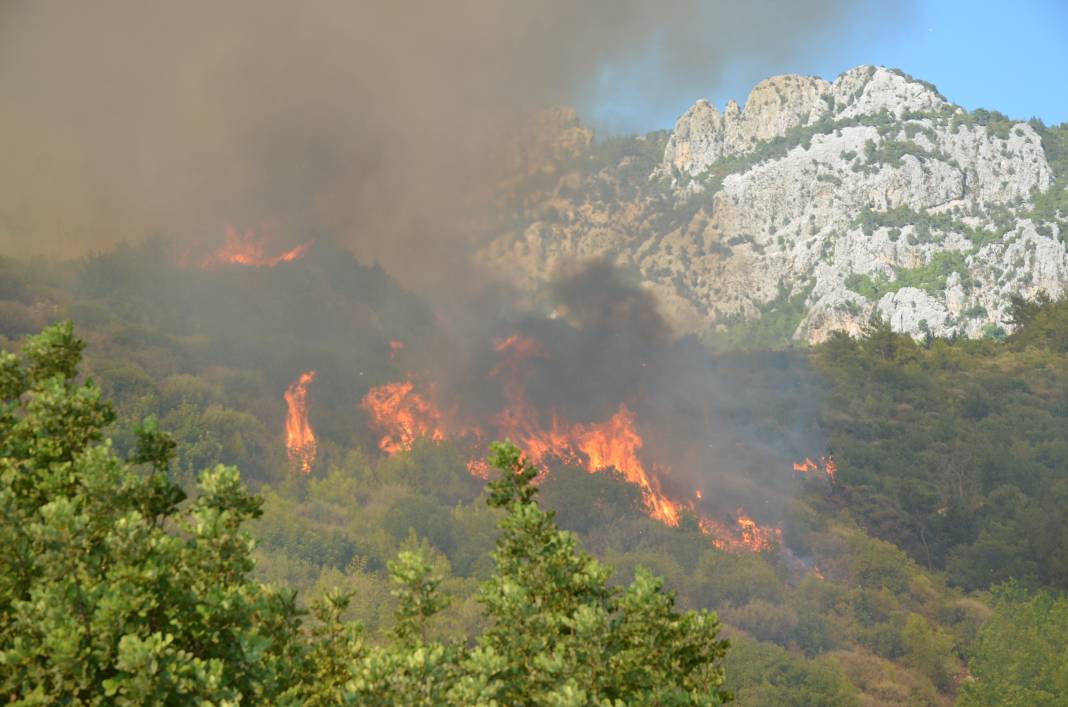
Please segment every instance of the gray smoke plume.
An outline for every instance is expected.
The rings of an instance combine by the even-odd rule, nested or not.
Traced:
[[[365,260],[376,259],[411,284],[441,273],[462,259],[487,192],[502,178],[502,153],[516,126],[537,107],[580,101],[603,68],[637,62],[656,67],[658,79],[642,92],[650,101],[681,84],[712,89],[731,63],[797,55],[862,22],[872,26],[901,12],[854,0],[772,1],[633,0],[441,1],[343,0],[150,3],[130,0],[70,3],[47,0],[5,0],[0,12],[0,252],[19,255],[38,253],[70,256],[163,232],[183,242],[220,242],[224,228],[269,225],[292,245],[317,234],[331,234]]]

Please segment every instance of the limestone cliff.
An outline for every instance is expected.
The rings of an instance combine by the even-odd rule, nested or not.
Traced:
[[[820,341],[836,330],[857,333],[874,313],[911,335],[997,335],[1011,327],[1007,319],[1009,294],[1060,296],[1068,282],[1068,255],[1064,241],[1068,215],[1068,129],[1018,122],[982,110],[970,114],[947,101],[933,86],[890,69],[866,66],[849,70],[832,82],[801,76],[773,77],[754,87],[743,109],[730,101],[722,113],[703,99],[682,115],[671,132],[605,140],[562,162],[550,181],[531,184],[508,226],[481,252],[484,261],[516,274],[520,283],[535,290],[568,262],[605,256],[631,272],[657,295],[678,329],[715,337],[737,332],[774,332],[783,339]]]

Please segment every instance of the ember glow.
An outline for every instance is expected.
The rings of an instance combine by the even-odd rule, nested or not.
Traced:
[[[278,255],[268,255],[264,237],[257,236],[254,229],[247,229],[243,234],[231,226],[226,229],[224,246],[200,262],[202,267],[210,267],[222,265],[240,265],[258,267],[274,267],[282,263],[291,262],[302,258],[313,245],[313,241],[308,241]]]
[[[425,397],[416,392],[412,381],[401,381],[372,388],[361,401],[361,406],[371,417],[371,425],[380,435],[379,448],[388,454],[410,449],[417,438],[426,437],[439,441],[445,439],[441,412]]]
[[[307,387],[316,377],[316,371],[309,371],[301,374],[285,391],[284,398],[287,405],[286,428],[286,448],[291,464],[305,474],[309,473],[317,454],[317,442],[307,417]]]

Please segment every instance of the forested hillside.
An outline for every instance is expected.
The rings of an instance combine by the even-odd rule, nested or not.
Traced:
[[[744,501],[757,526],[766,542],[728,544],[704,525],[708,506],[672,496],[681,511],[675,526],[650,516],[647,489],[618,471],[591,472],[578,459],[549,458],[539,475],[540,502],[600,560],[616,568],[611,586],[648,583],[639,565],[662,577],[682,609],[715,609],[730,646],[722,663],[728,688],[742,704],[995,704],[1007,694],[1015,704],[1054,704],[1064,689],[1065,584],[1066,414],[1068,304],[1017,301],[1012,310],[1019,327],[1005,340],[912,340],[874,322],[862,338],[834,337],[820,346],[765,354],[718,354],[707,369],[724,380],[715,423],[726,430],[705,465],[732,467],[698,491]],[[68,263],[2,261],[0,328],[4,350],[25,350],[26,337],[54,320],[70,318],[86,343],[84,371],[114,404],[118,419],[104,428],[119,456],[143,460],[134,427],[149,416],[176,442],[166,475],[194,499],[177,505],[179,512],[205,513],[197,475],[219,463],[234,465],[263,502],[247,526],[258,543],[243,568],[251,587],[261,580],[297,590],[296,606],[305,607],[339,589],[351,598],[306,623],[323,641],[358,641],[327,620],[336,614],[363,624],[362,646],[388,648],[392,637],[410,636],[403,622],[418,594],[391,594],[390,561],[419,553],[427,569],[392,567],[418,584],[427,572],[450,599],[418,639],[458,648],[468,637],[492,635],[495,617],[478,598],[499,567],[491,558],[501,513],[485,503],[495,497],[470,467],[471,440],[456,434],[426,434],[387,452],[362,401],[370,390],[405,373],[404,352],[446,339],[429,307],[383,274],[321,244],[298,263],[271,268],[182,266],[161,240]],[[314,369],[318,376],[307,388],[307,421],[316,434],[316,455],[306,475],[287,454],[285,391],[302,372]],[[823,455],[836,461],[833,477],[821,459],[814,472],[793,472],[790,462]],[[561,333],[585,320],[573,318],[539,325]],[[22,455],[5,430],[5,458]],[[39,499],[19,512],[39,515],[47,504]],[[666,474],[664,494],[687,479]],[[21,418],[8,392],[8,425]],[[743,479],[770,490],[756,496]],[[17,660],[5,643],[4,660]]]
[[[837,336],[812,352],[812,360],[829,384],[822,420],[839,463],[844,492],[835,500],[873,534],[891,540],[923,564],[945,570],[952,584],[968,589],[983,589],[1007,580],[1068,589],[1068,469],[1068,303],[1029,303],[1017,298],[1012,313],[1019,327],[1005,342],[932,339],[918,343],[908,337],[891,333],[884,324],[873,325],[862,341]]]

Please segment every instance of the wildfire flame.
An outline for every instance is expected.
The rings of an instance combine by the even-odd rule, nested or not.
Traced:
[[[548,429],[539,424],[539,413],[527,399],[525,393],[526,376],[521,372],[521,364],[532,358],[549,356],[534,339],[512,335],[496,344],[495,350],[506,355],[504,360],[489,373],[491,377],[504,376],[504,393],[508,406],[497,416],[496,423],[504,435],[514,440],[532,463],[545,469],[548,458],[558,458],[568,463],[580,465],[591,473],[614,467],[630,482],[639,486],[650,516],[671,526],[678,526],[681,508],[662,493],[658,479],[648,473],[637,452],[645,445],[635,426],[635,415],[625,404],[621,404],[614,415],[605,422],[585,424],[566,424],[557,414],[553,414]]]
[[[548,354],[534,339],[513,335],[495,344],[495,351],[505,354],[505,359],[496,367],[490,371],[490,376],[497,376],[507,369],[514,371],[526,360],[537,357],[547,358]]]
[[[375,387],[369,390],[361,402],[361,407],[370,414],[372,427],[382,435],[379,441],[379,448],[388,454],[409,449],[418,437],[429,437],[440,442],[445,438],[440,411],[427,399],[414,391],[414,384],[410,381],[402,381]]]
[[[645,443],[638,431],[635,412],[622,403],[608,420],[570,424],[557,413],[542,414],[526,397],[526,384],[531,372],[522,364],[533,358],[544,358],[549,356],[535,340],[513,336],[498,342],[495,348],[504,357],[488,374],[500,380],[505,405],[493,420],[498,435],[512,440],[522,450],[526,460],[542,470],[539,480],[548,472],[548,462],[555,460],[578,466],[592,474],[613,467],[629,482],[640,487],[645,509],[649,516],[670,526],[678,526],[684,511],[697,512],[695,501],[675,502],[662,490],[661,479],[668,470],[655,466],[649,468],[639,455]],[[479,428],[460,428],[445,416],[430,396],[420,394],[411,380],[405,380],[371,388],[360,404],[370,415],[372,428],[380,435],[379,448],[387,454],[408,450],[419,436],[442,441],[447,435],[483,437]],[[760,526],[739,507],[732,523],[725,523],[706,517],[698,517],[699,528],[721,549],[733,552],[743,551],[760,552],[771,548],[782,541],[782,528]],[[466,464],[470,473],[479,478],[489,478],[490,471],[485,461],[476,458]],[[702,500],[702,491],[695,490],[696,501]]]
[[[317,441],[307,417],[307,386],[317,377],[314,370],[303,373],[285,391],[284,398],[287,405],[286,428],[286,446],[290,462],[303,473],[309,473],[317,454]]]
[[[700,518],[699,526],[703,533],[712,537],[712,543],[719,549],[730,552],[747,551],[757,553],[770,550],[782,543],[782,528],[777,526],[762,526],[756,523],[741,507],[736,510],[735,527],[731,527],[708,518]]]
[[[837,467],[836,463],[831,455],[827,455],[821,459],[824,463],[824,468],[825,472],[832,483],[836,481]]]
[[[587,426],[577,425],[573,428],[576,446],[587,459],[586,470],[592,472],[614,467],[631,483],[639,486],[642,490],[643,498],[651,517],[671,526],[678,526],[681,509],[679,505],[671,501],[662,493],[658,477],[650,476],[637,453],[644,443],[635,426],[635,415],[622,403],[616,413],[606,422]]]
[[[800,475],[805,475],[820,471],[821,465],[807,457],[803,462],[793,462],[792,467],[794,472]],[[832,455],[827,455],[820,458],[823,470],[827,477],[832,483],[836,481],[837,465]]]
[[[473,476],[485,480],[489,480],[490,476],[490,468],[487,462],[482,459],[472,459],[467,462],[468,472]]]
[[[282,263],[295,261],[303,257],[313,245],[313,241],[306,242],[280,254],[272,256],[267,254],[264,239],[256,235],[255,229],[247,229],[243,234],[232,227],[227,227],[223,247],[202,261],[202,267],[209,267],[221,265],[241,265],[259,267],[274,267]]]

